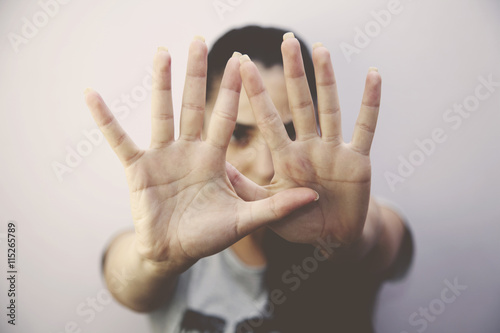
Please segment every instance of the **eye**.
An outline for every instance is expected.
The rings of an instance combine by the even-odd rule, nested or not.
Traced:
[[[285,124],[285,128],[288,134],[289,138],[293,141],[295,141],[296,137],[296,134],[295,129],[293,125],[293,122],[288,122],[290,123]]]
[[[250,129],[244,127],[239,125],[236,125],[232,135],[231,137],[231,141],[230,142],[239,146],[243,147],[249,144],[250,138]]]

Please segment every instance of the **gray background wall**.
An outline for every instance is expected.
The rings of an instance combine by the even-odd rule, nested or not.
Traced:
[[[360,103],[365,74],[369,66],[378,66],[383,78],[382,109],[372,152],[373,172],[373,193],[395,201],[407,214],[416,239],[416,256],[410,273],[403,281],[385,284],[381,291],[374,321],[379,332],[474,332],[491,333],[500,331],[500,179],[498,172],[500,161],[500,87],[496,86],[482,101],[474,97],[480,77],[500,82],[500,1],[484,0],[401,0],[398,14],[391,14],[391,21],[378,31],[372,11],[386,10],[390,1],[280,1],[243,0],[169,1],[71,1],[58,7],[44,23],[41,4],[34,0],[20,1],[0,1],[0,142],[2,153],[0,168],[0,264],[2,271],[0,282],[0,332],[64,332],[67,324],[73,322],[84,332],[121,332],[144,331],[148,324],[145,317],[131,312],[105,297],[99,266],[101,252],[114,233],[132,225],[127,188],[122,167],[105,142],[92,145],[92,151],[59,180],[51,165],[55,162],[66,164],[67,147],[75,149],[86,140],[82,131],[91,131],[96,127],[83,101],[82,90],[89,85],[99,91],[108,103],[115,101],[121,108],[122,124],[138,144],[145,147],[149,144],[149,94],[140,97],[142,81],[148,82],[152,57],[158,45],[168,46],[173,56],[174,104],[180,104],[188,45],[193,35],[203,34],[209,45],[228,28],[253,23],[286,27],[296,32],[310,44],[321,40],[331,51],[340,91],[345,139],[350,137]],[[6,324],[6,227],[9,219],[18,223],[18,315],[16,328]],[[370,42],[348,58],[342,53],[341,45],[355,45],[356,29],[372,28]],[[419,164],[392,188],[386,179],[387,172],[397,175],[401,156]],[[448,305],[439,301],[446,282],[455,280],[468,287]],[[16,48],[9,40],[10,33],[21,36],[25,18],[32,22],[35,17],[41,27]],[[440,129],[447,140],[435,144],[435,149],[427,155],[418,152],[416,141],[431,138],[435,129]],[[438,314],[434,319],[412,326],[409,322],[412,313],[429,306]],[[472,110],[467,118],[446,118],[454,104],[466,103]],[[124,110],[120,95],[136,93],[136,105]],[[230,10],[219,15],[214,5],[224,3]],[[94,310],[86,303],[97,296],[100,302]],[[481,97],[489,91],[480,87]]]

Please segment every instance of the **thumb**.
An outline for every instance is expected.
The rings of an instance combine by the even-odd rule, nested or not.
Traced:
[[[237,195],[241,198],[246,201],[252,201],[267,198],[268,196],[268,191],[261,186],[258,185],[242,174],[232,165],[228,162],[226,162],[226,172],[229,179]]]
[[[240,201],[240,218],[238,222],[237,230],[240,238],[256,230],[261,227],[283,218],[292,212],[306,205],[319,199],[319,194],[314,190],[307,188],[294,188],[279,192],[268,198],[256,201],[246,202]]]

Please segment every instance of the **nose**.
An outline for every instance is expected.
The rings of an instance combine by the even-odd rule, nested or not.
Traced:
[[[257,184],[262,185],[268,185],[271,181],[274,175],[274,167],[271,153],[266,143],[262,139],[257,146],[256,144],[256,154],[255,160],[253,164],[253,168],[254,180]]]

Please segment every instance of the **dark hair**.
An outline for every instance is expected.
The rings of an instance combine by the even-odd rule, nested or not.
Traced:
[[[281,52],[281,44],[285,30],[274,28],[266,28],[252,25],[236,29],[230,30],[218,39],[212,47],[208,55],[207,88],[207,99],[211,98],[217,79],[223,72],[228,59],[232,56],[233,52],[237,51],[243,54],[247,54],[253,61],[257,61],[264,65],[264,67],[269,68],[275,65],[279,65],[283,66],[283,62]],[[313,64],[311,55],[305,43],[296,35],[295,36],[300,42],[305,71],[313,101],[316,104],[317,97]]]
[[[284,333],[295,332],[372,332],[371,316],[373,302],[381,281],[366,272],[362,263],[338,263],[334,265],[328,261],[316,261],[314,271],[306,274],[307,278],[303,279],[293,274],[292,270],[314,257],[314,249],[313,245],[290,243],[268,229],[264,237],[263,246],[267,261],[267,266],[264,282],[270,294],[269,303],[273,302],[273,294],[279,293],[281,300],[285,300],[282,304],[268,304],[267,310],[272,310],[274,319],[269,322],[255,326],[253,332],[267,332],[273,330]],[[208,55],[207,100],[214,92],[214,86],[224,70],[227,61],[234,51],[248,54],[252,60],[258,61],[268,68],[277,65],[282,65],[281,44],[283,35],[287,30],[254,26],[248,26],[231,30],[217,40]],[[301,38],[296,38],[300,41],[305,70],[314,104],[317,100],[313,63],[311,55]],[[292,280],[301,282],[297,290],[292,289]]]

